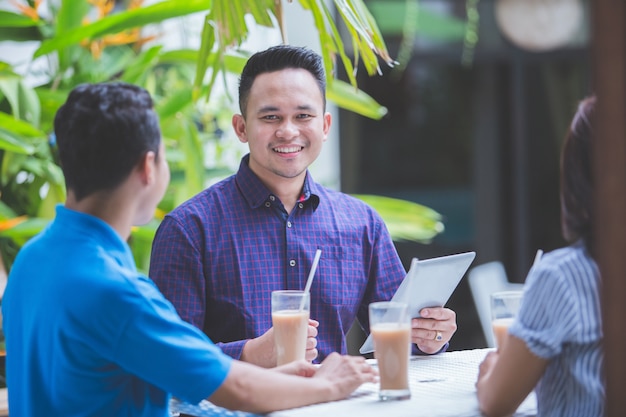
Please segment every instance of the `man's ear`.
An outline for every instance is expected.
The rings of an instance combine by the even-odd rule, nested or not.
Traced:
[[[246,124],[244,117],[240,114],[235,114],[232,118],[232,125],[235,132],[241,143],[247,143],[248,141],[247,137]]]
[[[155,179],[155,171],[156,165],[155,161],[156,155],[154,151],[149,151],[144,154],[140,160],[137,165],[137,169],[142,182],[145,184],[151,184]]]
[[[332,122],[332,116],[330,112],[326,112],[323,117],[323,139],[324,143],[327,140],[330,129]]]

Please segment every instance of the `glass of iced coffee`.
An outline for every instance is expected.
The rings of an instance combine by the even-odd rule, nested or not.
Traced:
[[[491,294],[491,307],[492,327],[497,349],[501,349],[504,344],[507,337],[509,328],[517,316],[521,305],[523,291],[519,290],[513,291],[502,291]]]
[[[411,327],[407,304],[396,302],[376,302],[369,305],[370,330],[373,338],[374,346],[374,354],[378,365],[380,385],[379,398],[383,401],[409,399],[411,395],[409,387],[408,371],[410,355],[410,341]]]
[[[271,300],[272,318],[277,356],[277,366],[288,363],[293,361],[305,359],[310,303],[310,293],[297,290],[282,290],[280,291],[273,291]]]

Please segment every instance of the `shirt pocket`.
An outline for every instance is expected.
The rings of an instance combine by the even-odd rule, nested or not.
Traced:
[[[367,281],[368,277],[365,271],[363,256],[359,253],[357,248],[348,246],[333,246],[323,248],[323,260],[320,260],[319,269],[317,276],[319,279],[319,291],[322,293],[317,295],[327,304],[335,306],[355,306],[359,304],[367,285]]]

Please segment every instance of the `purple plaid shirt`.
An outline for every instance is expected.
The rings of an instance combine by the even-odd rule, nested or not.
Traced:
[[[207,189],[178,207],[165,217],[157,232],[152,249],[150,276],[176,308],[182,318],[200,328],[230,356],[239,359],[245,342],[264,333],[272,326],[270,300],[272,291],[282,289],[303,289],[317,248],[323,249],[311,290],[311,318],[319,321],[318,348],[320,361],[333,351],[347,353],[345,334],[357,317],[363,329],[368,329],[368,306],[371,302],[390,299],[406,273],[382,219],[371,207],[345,194],[329,190],[314,182],[307,172],[302,198],[291,213],[287,213],[278,198],[272,195],[248,166],[248,156],[244,156],[236,174]]]

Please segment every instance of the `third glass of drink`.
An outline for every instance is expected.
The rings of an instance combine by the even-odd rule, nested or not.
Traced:
[[[410,354],[410,341],[411,327],[407,304],[396,302],[376,302],[369,305],[370,330],[373,338],[375,355],[379,371],[380,385],[379,398],[383,401],[409,399],[411,395],[409,387],[408,373]]]
[[[273,291],[271,300],[272,318],[277,356],[277,366],[288,363],[293,361],[305,359],[306,345],[308,327],[310,303],[310,293],[297,290],[282,290],[280,291]]]
[[[491,294],[491,305],[492,327],[496,343],[496,346],[499,350],[503,345],[508,333],[508,329],[518,315],[523,295],[523,291],[502,291]]]

